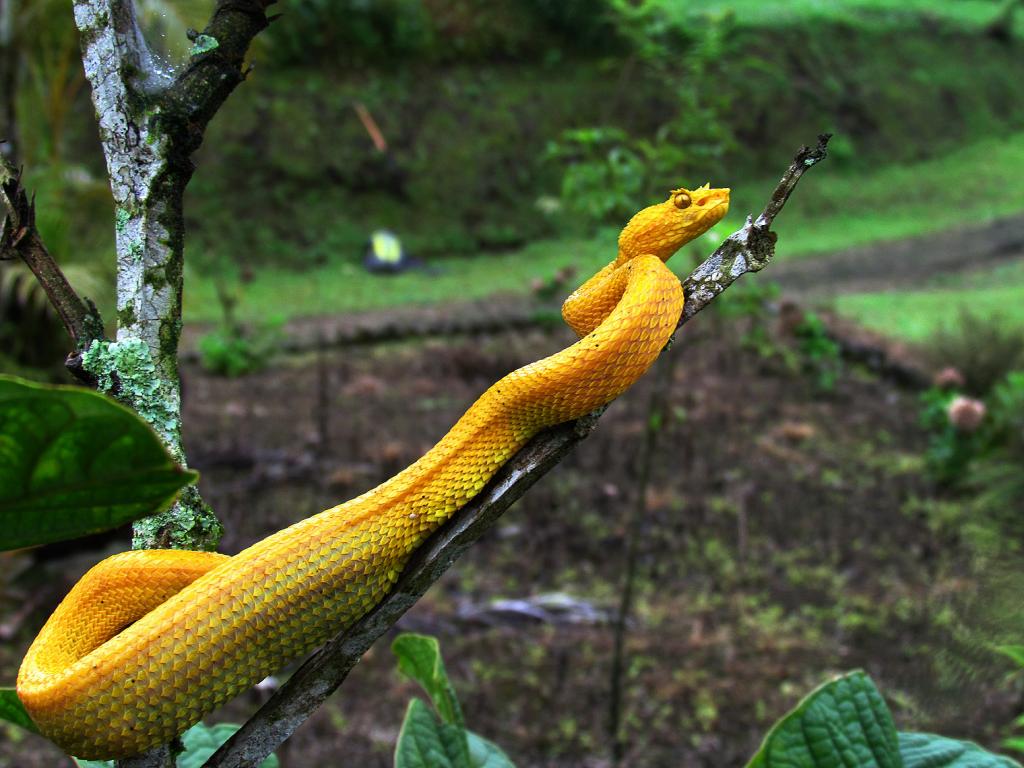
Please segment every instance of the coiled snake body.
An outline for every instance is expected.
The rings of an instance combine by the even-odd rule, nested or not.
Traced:
[[[233,557],[203,552],[164,550],[125,552],[102,561],[84,576],[55,611],[30,648],[19,671],[16,691],[40,730],[69,753],[82,758],[105,759],[130,756],[174,737],[225,701],[314,648],[365,614],[390,590],[409,556],[434,530],[483,488],[496,471],[541,429],[582,416],[620,395],[651,365],[675,329],[684,302],[680,283],[663,262],[683,244],[716,223],[727,211],[729,190],[704,188],[675,190],[667,200],[638,212],[620,235],[618,257],[568,298],[562,314],[582,339],[564,350],[512,372],[488,389],[431,450],[408,468],[367,493],[275,533]]]

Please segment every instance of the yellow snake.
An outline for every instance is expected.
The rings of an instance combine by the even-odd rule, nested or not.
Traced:
[[[720,220],[728,208],[729,189],[674,190],[667,200],[636,213],[619,237],[619,256],[568,297],[562,316],[582,338],[566,349],[510,373],[488,389],[437,444],[411,466],[369,492],[276,533],[232,557],[215,553],[163,550],[125,552],[102,561],[83,576],[52,615],[28,651],[18,674],[17,693],[41,732],[71,754],[92,760],[131,756],[173,738],[221,704],[358,620],[389,592],[412,551],[479,490],[540,429],[580,417],[620,396],[652,364],[674,331],[684,303],[680,282],[663,263],[682,245]]]

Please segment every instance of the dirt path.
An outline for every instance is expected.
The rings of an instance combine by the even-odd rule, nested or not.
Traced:
[[[862,292],[920,285],[936,275],[966,271],[1024,257],[1024,215],[1016,215],[977,226],[896,241],[883,242],[844,250],[831,255],[792,260],[772,265],[767,278],[779,283],[787,294],[802,300],[824,298],[839,293]],[[419,336],[490,332],[536,325],[551,314],[526,297],[506,295],[468,303],[402,307],[355,314],[297,318],[287,322],[285,350],[291,352],[310,350],[321,344],[333,346]],[[208,326],[189,325],[183,333],[182,354],[186,360],[196,360],[197,339],[208,330]]]
[[[877,243],[841,251],[832,255],[789,261],[773,265],[770,269],[771,279],[779,283],[787,293],[815,298],[842,293],[863,292],[917,286],[938,275],[973,270],[1024,257],[1024,214],[1001,219],[978,226],[948,231],[902,240]]]

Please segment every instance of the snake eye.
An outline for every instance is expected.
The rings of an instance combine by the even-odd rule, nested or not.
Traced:
[[[685,192],[680,192],[674,195],[673,200],[674,205],[679,209],[684,209],[690,206],[691,202],[691,199],[689,194]]]

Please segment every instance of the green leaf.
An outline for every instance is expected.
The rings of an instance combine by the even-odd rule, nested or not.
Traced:
[[[237,724],[227,723],[221,723],[211,726],[200,723],[187,730],[181,737],[185,750],[177,757],[176,768],[200,768],[218,748],[230,738],[241,726]],[[258,768],[279,768],[279,761],[275,755],[271,755],[261,763]]]
[[[398,658],[400,671],[420,684],[429,695],[442,720],[446,723],[465,728],[464,718],[453,687],[447,676],[437,639],[433,637],[410,633],[405,633],[398,636],[392,644],[392,650]]]
[[[1017,751],[1024,752],[1024,737],[1012,737],[1004,740],[1002,744],[1005,748]]]
[[[114,761],[108,761],[86,760],[77,758],[73,758],[77,768],[116,768]]]
[[[396,746],[394,764],[395,768],[472,768],[468,749],[465,730],[452,724],[439,722],[429,705],[419,698],[413,698],[409,703]]]
[[[0,688],[0,718],[37,734],[38,730],[25,709],[13,688]]]
[[[996,652],[1005,656],[1014,662],[1018,666],[1024,668],[1024,645],[1000,645],[993,648]]]
[[[516,768],[512,762],[500,747],[472,732],[467,730],[466,734],[468,741],[470,757],[470,764],[472,768]]]
[[[925,733],[899,733],[899,746],[905,768],[1020,768],[1020,764],[1008,758],[991,753],[973,743]]]
[[[80,388],[43,386],[0,375],[0,551],[82,536],[109,529],[154,513],[168,506],[179,489],[195,481],[197,474],[180,468],[169,456],[159,438],[138,415],[104,395]]]
[[[898,738],[889,710],[870,678],[863,671],[855,671],[824,684],[812,692],[791,712],[773,726],[747,768],[838,768],[855,765],[861,768],[902,768]]]

